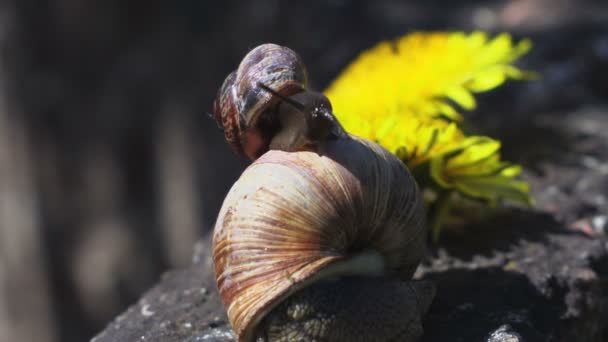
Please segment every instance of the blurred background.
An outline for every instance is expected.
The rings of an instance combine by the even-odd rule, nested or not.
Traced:
[[[264,41],[284,44],[299,52],[308,66],[313,88],[323,89],[357,53],[383,39],[393,38],[414,30],[468,30],[509,31],[517,37],[530,36],[537,46],[523,61],[525,66],[540,71],[545,77],[534,84],[510,86],[482,99],[478,112],[491,111],[512,115],[509,119],[525,126],[531,114],[585,102],[605,102],[608,97],[608,3],[604,0],[442,0],[420,1],[374,0],[277,1],[133,0],[3,0],[0,9],[0,341],[87,341],[159,279],[164,270],[189,264],[194,242],[209,233],[225,193],[247,163],[231,153],[215,123],[208,115],[215,94],[223,79],[249,50]],[[507,159],[527,164],[516,152],[526,142],[517,138],[517,129],[505,131],[480,114],[471,113],[487,133],[506,140]]]

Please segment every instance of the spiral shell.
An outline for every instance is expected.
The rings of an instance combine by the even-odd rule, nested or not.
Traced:
[[[262,83],[283,95],[288,96],[303,91],[307,83],[307,72],[299,56],[291,49],[273,44],[263,44],[253,49],[244,57],[237,70],[233,72],[226,78],[217,95],[213,105],[213,114],[215,119],[224,130],[225,138],[236,152],[255,159],[266,151],[277,124],[276,119],[272,112],[279,100],[259,87],[257,83]]]
[[[217,284],[231,323],[240,341],[251,341],[258,323],[270,310],[292,293],[324,277],[367,272],[364,267],[352,270],[342,266],[350,260],[370,251],[382,257],[382,273],[404,279],[411,277],[423,255],[426,237],[423,210],[418,189],[414,180],[400,161],[377,144],[354,137],[325,141],[321,155],[313,152],[286,152],[272,149],[247,168],[226,197],[216,223],[213,240],[213,255]]]

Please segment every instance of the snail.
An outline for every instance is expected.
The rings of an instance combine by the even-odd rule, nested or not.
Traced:
[[[330,115],[331,105],[324,95],[311,91],[304,91],[307,83],[307,72],[299,57],[292,49],[272,44],[264,44],[252,50],[243,60],[236,71],[232,72],[224,81],[213,104],[213,115],[224,132],[226,140],[235,151],[254,160],[269,149],[276,149],[292,151],[322,140],[329,135],[339,135],[343,133],[334,116]],[[305,114],[292,115],[295,110]]]
[[[236,151],[254,160],[233,185],[223,202],[214,229],[212,250],[216,282],[231,324],[239,341],[411,341],[422,335],[421,316],[428,308],[435,292],[431,283],[410,280],[425,252],[427,234],[421,196],[414,179],[401,161],[376,143],[347,134],[332,113],[330,101],[321,94],[307,89],[306,69],[297,54],[288,48],[265,43],[249,52],[236,70],[227,77],[214,102],[214,116],[223,127],[226,139]]]

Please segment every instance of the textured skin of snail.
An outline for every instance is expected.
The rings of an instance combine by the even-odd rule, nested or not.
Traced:
[[[423,334],[420,318],[428,309],[434,294],[434,286],[429,282],[408,282],[375,277],[344,277],[337,281],[324,281],[308,287],[288,298],[260,323],[257,342],[266,341],[277,341],[282,342],[299,341],[414,341]]]
[[[274,136],[301,134],[306,128],[289,127],[295,120],[279,120],[280,116],[303,115],[286,108],[279,99],[268,99],[267,94],[253,89],[238,91],[240,84],[233,82],[252,67],[258,71],[250,75],[267,76],[270,70],[279,70],[280,66],[259,65],[264,59],[282,61],[296,55],[289,49],[266,43],[247,54],[238,71],[227,78],[216,100],[214,111],[217,120],[229,124],[223,128],[230,144],[238,143],[237,150],[255,160],[234,184],[225,199],[216,222],[213,239],[213,259],[217,284],[231,324],[239,341],[414,341],[422,332],[420,318],[430,304],[434,292],[430,284],[410,280],[425,252],[426,228],[420,192],[413,178],[402,162],[376,143],[346,134],[304,134],[314,143],[312,148],[280,144],[278,149],[272,149]],[[299,59],[287,68],[286,75],[266,78],[264,84],[276,90],[292,89],[281,95],[315,102],[322,95],[310,92],[301,85],[300,90],[290,94],[306,71],[290,70],[303,67]],[[263,115],[276,126],[271,130],[258,122]],[[342,132],[338,122],[332,119],[328,123],[337,126],[323,132]],[[242,78],[248,87],[256,87],[256,81]],[[260,104],[253,104],[253,99],[243,97],[260,95]],[[235,117],[240,121],[236,130],[231,125]],[[225,132],[232,129],[236,136]]]

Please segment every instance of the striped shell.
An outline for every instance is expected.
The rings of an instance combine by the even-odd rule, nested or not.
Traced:
[[[257,324],[270,310],[293,292],[323,277],[367,272],[362,269],[349,270],[340,266],[358,255],[373,251],[382,256],[382,272],[403,279],[410,279],[424,253],[426,235],[422,203],[415,181],[400,161],[377,144],[358,138],[343,138],[325,141],[320,154],[312,152],[286,152],[272,149],[249,166],[228,193],[216,222],[213,240],[213,255],[217,284],[231,323],[240,341],[251,341],[254,337]]]
[[[258,87],[258,81],[287,97],[303,90],[307,82],[307,75],[305,67],[297,54],[289,48],[273,44],[263,44],[253,49],[244,57],[237,70],[228,75],[220,89],[213,104],[213,114],[215,119],[223,129],[227,141],[237,153],[245,155],[251,159],[257,158],[267,150],[270,140],[276,127],[275,117],[272,113],[279,99]]]

